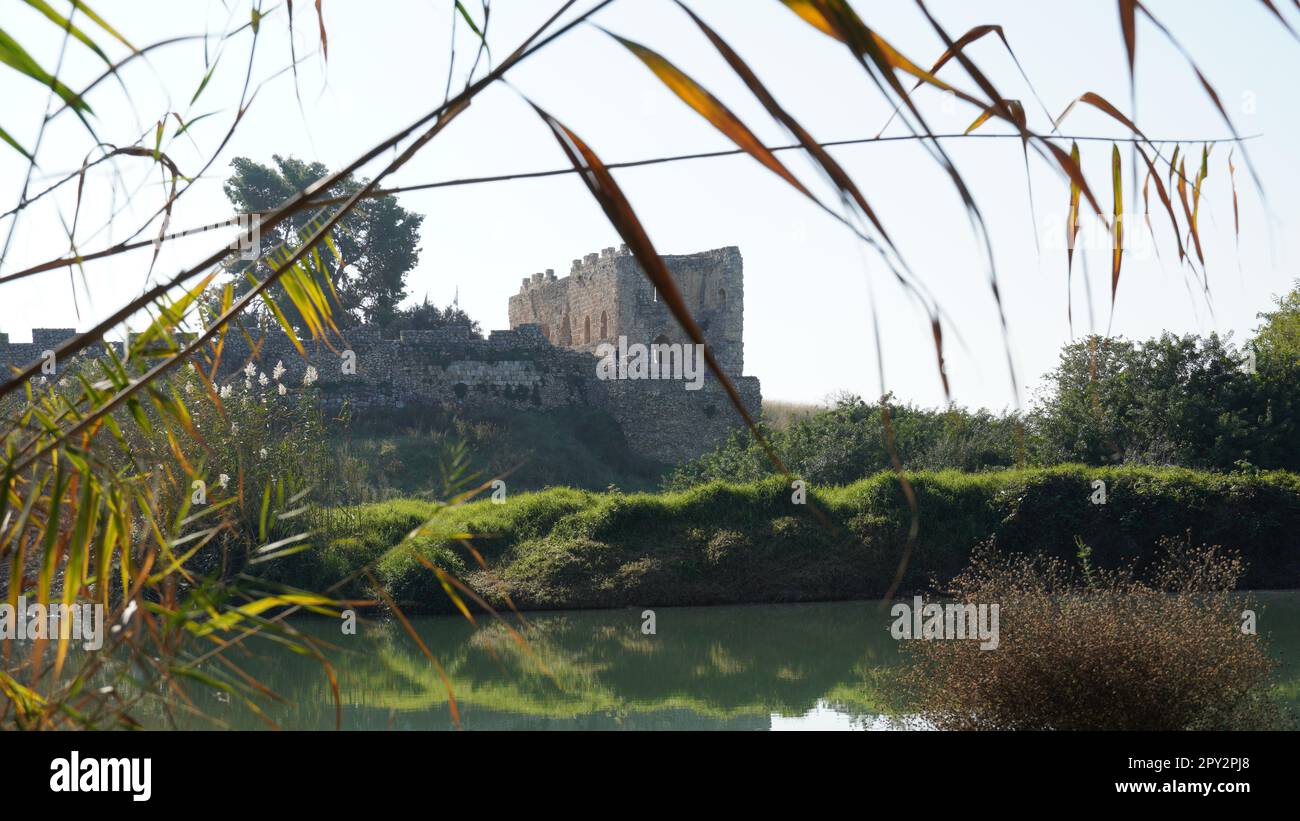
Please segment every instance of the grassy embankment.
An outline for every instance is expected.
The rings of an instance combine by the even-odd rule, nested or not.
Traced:
[[[273,574],[286,581],[319,590],[384,553],[431,518],[429,529],[413,544],[427,559],[456,574],[496,604],[507,591],[518,607],[535,609],[804,601],[880,597],[888,588],[906,544],[911,515],[896,478],[886,472],[843,487],[810,488],[809,505],[793,505],[790,488],[780,479],[745,485],[713,483],[676,493],[597,493],[564,488],[516,494],[500,505],[486,499],[450,509],[408,498],[319,515],[320,546],[279,563]],[[903,581],[903,592],[927,588],[932,578],[943,582],[964,568],[972,548],[986,540],[1007,551],[1037,551],[1073,558],[1078,537],[1093,549],[1092,562],[1106,568],[1134,561],[1139,572],[1156,557],[1156,540],[1166,535],[1240,550],[1249,566],[1243,585],[1255,589],[1300,588],[1300,476],[1290,473],[1218,474],[1171,468],[1065,466],[971,474],[944,472],[910,474],[920,509],[919,535]],[[399,602],[419,612],[442,612],[452,607],[434,575],[406,549],[383,557],[376,576]],[[496,585],[450,535],[469,532],[492,569]],[[1106,503],[1094,505],[1092,481],[1105,481]],[[829,529],[811,512],[813,504],[827,516]],[[367,596],[359,585],[346,593]]]

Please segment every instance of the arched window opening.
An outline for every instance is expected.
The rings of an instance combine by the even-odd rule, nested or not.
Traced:
[[[607,312],[602,311],[600,322],[600,338],[603,339],[608,338],[609,334]]]
[[[584,319],[583,344],[589,344],[592,342],[591,333],[591,321],[590,316],[586,316]]]

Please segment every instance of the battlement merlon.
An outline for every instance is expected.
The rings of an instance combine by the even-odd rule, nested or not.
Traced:
[[[617,248],[607,247],[598,252],[590,253],[581,258],[576,258],[572,260],[569,274],[564,277],[557,277],[554,269],[548,269],[522,278],[519,293],[523,294],[534,288],[544,288],[553,283],[572,277],[580,277],[595,273],[601,262],[611,260],[617,257],[631,257],[631,253],[626,244],[622,244]]]

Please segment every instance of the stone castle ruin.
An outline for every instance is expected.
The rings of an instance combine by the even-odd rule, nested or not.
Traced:
[[[593,354],[601,342],[616,342],[620,336],[644,344],[682,344],[690,342],[626,246],[616,252],[612,247],[573,261],[569,276],[558,279],[552,269],[524,279],[519,293],[509,299],[509,318],[512,329],[527,324],[535,324],[554,345]],[[734,378],[743,374],[743,265],[739,249],[733,246],[689,255],[671,255],[662,257],[723,370]]]
[[[257,365],[268,374],[278,361],[289,371],[285,384],[298,385],[308,364],[316,369],[321,397],[331,407],[347,403],[357,410],[447,404],[471,412],[496,409],[537,410],[589,407],[604,410],[619,423],[631,452],[672,465],[691,459],[714,447],[742,422],[718,380],[708,373],[700,390],[687,390],[681,380],[597,379],[597,348],[603,343],[617,345],[620,337],[641,345],[688,344],[688,339],[628,250],[608,248],[574,262],[569,276],[557,278],[552,270],[525,278],[519,292],[509,299],[510,330],[494,330],[484,339],[463,326],[424,331],[403,331],[391,338],[370,327],[347,329],[333,352],[321,343],[306,343],[307,362],[280,333],[269,334],[258,352]],[[750,413],[757,417],[761,402],[759,379],[743,375],[743,261],[735,246],[663,258],[720,364],[736,386]],[[0,369],[28,365],[74,333],[73,329],[34,329],[32,343],[11,343],[0,333]],[[242,333],[229,333],[222,359],[232,375],[253,356]]]

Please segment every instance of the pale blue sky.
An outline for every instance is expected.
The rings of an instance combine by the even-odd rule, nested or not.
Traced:
[[[618,171],[616,176],[663,254],[739,245],[746,264],[746,371],[761,378],[769,398],[814,401],[840,388],[874,396],[880,385],[869,320],[868,277],[880,315],[887,386],[903,399],[934,406],[943,400],[926,319],[852,236],[752,160],[736,157]],[[1300,273],[1297,217],[1300,47],[1256,1],[1149,0],[1148,4],[1200,62],[1243,133],[1264,133],[1249,148],[1265,181],[1271,211],[1265,211],[1236,152],[1242,228],[1240,257],[1235,251],[1225,145],[1214,150],[1200,210],[1213,299],[1209,307],[1177,264],[1167,217],[1152,207],[1162,262],[1134,247],[1125,266],[1111,332],[1133,338],[1171,331],[1250,333],[1259,312]],[[328,67],[313,54],[299,68],[304,114],[287,74],[263,87],[229,146],[175,212],[174,228],[202,224],[230,214],[220,186],[235,155],[266,161],[275,152],[341,165],[441,101],[446,76],[451,2],[359,2],[324,2],[330,49]],[[562,167],[566,161],[549,133],[516,92],[527,94],[575,129],[607,162],[728,148],[731,144],[674,98],[623,48],[591,27],[581,27],[508,75],[514,88],[494,87],[392,181],[402,184]],[[411,296],[446,303],[459,288],[460,303],[488,329],[507,326],[506,301],[523,276],[549,267],[566,274],[571,259],[620,241],[579,180],[568,176],[408,194],[401,203],[426,215],[420,262],[408,279]],[[981,252],[953,188],[919,144],[892,143],[833,150],[873,203],[905,255],[956,323],[947,333],[953,398],[965,405],[1001,408],[1016,404]],[[1040,258],[1035,251],[1019,141],[1013,139],[945,142],[983,209],[992,234],[1023,404],[1067,340],[1065,255],[1059,240],[1069,192],[1056,171],[1030,157],[1039,225],[1055,228]],[[774,0],[696,0],[692,5],[747,59],[782,103],[821,140],[873,136],[891,110],[843,47],[810,29]],[[1084,91],[1095,91],[1128,110],[1127,72],[1114,2],[934,2],[929,5],[954,37],[975,24],[999,23],[1053,115]],[[109,81],[90,96],[101,138],[126,145],[172,109],[186,117],[217,110],[193,130],[202,153],[184,137],[168,147],[184,172],[193,172],[228,127],[243,76],[248,38],[230,42],[216,76],[191,110],[188,103],[205,72],[201,46],[177,45],[130,69],[131,102]],[[683,13],[667,0],[619,0],[595,19],[658,50],[717,94],[771,144],[788,142]],[[144,285],[148,250],[88,267],[89,294],[77,278],[78,319],[66,270],[0,289],[0,329],[22,342],[31,326],[85,326]],[[1204,138],[1228,135],[1186,64],[1153,27],[1139,22],[1138,122],[1152,138]],[[153,3],[100,0],[93,6],[138,44],[246,20],[248,0]],[[855,4],[865,18],[904,52],[926,65],[943,49],[913,3]],[[67,242],[52,199],[20,221],[7,271],[63,253]],[[42,87],[2,70],[0,125],[30,147],[46,102]],[[559,4],[540,0],[495,0],[491,38],[498,59]],[[64,115],[48,130],[41,148],[42,172],[52,178],[71,169],[92,147],[77,120]],[[57,61],[61,32],[24,5],[9,2],[1,24],[49,67]],[[1033,126],[1045,128],[1045,117],[996,39],[986,38],[970,50],[1007,95],[1023,99]],[[265,21],[253,74],[256,82],[288,64],[289,52],[283,5]],[[82,248],[100,248],[110,234],[91,237],[113,204],[104,173],[89,178],[80,219]],[[1105,331],[1109,306],[1109,249],[1104,240],[1087,254],[1097,330]],[[975,113],[924,90],[917,95],[936,131],[963,131]],[[120,165],[131,185],[142,185],[135,221],[161,201],[157,170],[135,159]],[[166,246],[154,274],[166,277],[220,243],[207,236]],[[1110,208],[1109,143],[1085,143],[1084,166],[1104,207]],[[1097,112],[1080,109],[1061,128],[1067,134],[1122,135],[1122,130]],[[96,57],[80,47],[69,49],[62,73],[78,87],[101,70]],[[26,166],[16,154],[0,151],[0,187],[7,207],[15,198]],[[313,4],[301,2],[295,27],[300,55],[317,48]],[[1075,259],[1075,333],[1090,329],[1087,298]],[[791,168],[813,184],[819,181],[804,158],[785,153]],[[954,63],[942,75],[965,89],[975,88]],[[1140,219],[1127,226],[1130,238],[1148,239]],[[461,29],[462,59],[471,54],[471,33]],[[72,198],[57,201],[70,216]]]

